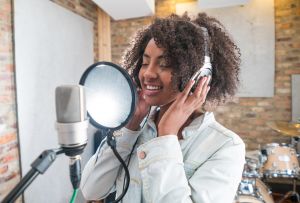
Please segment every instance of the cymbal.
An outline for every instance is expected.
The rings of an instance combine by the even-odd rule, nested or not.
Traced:
[[[295,137],[300,136],[300,123],[291,123],[283,121],[271,121],[273,122],[268,122],[267,125],[274,130],[278,132],[283,134],[283,135]]]

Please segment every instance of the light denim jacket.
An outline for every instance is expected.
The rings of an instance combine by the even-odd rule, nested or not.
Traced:
[[[197,118],[187,127],[182,131],[183,139],[178,140],[176,135],[169,135],[158,137],[154,122],[150,119],[141,131],[133,131],[123,128],[121,131],[121,136],[117,137],[117,149],[124,161],[127,159],[136,140],[138,139],[136,148],[132,155],[129,168],[131,178],[129,188],[122,201],[125,203],[138,203],[142,202],[151,203],[174,203],[179,202],[184,203],[188,202],[207,203],[232,203],[240,181],[245,161],[245,145],[238,135],[227,129],[215,121],[213,113],[207,113]],[[91,158],[85,167],[82,177],[81,188],[84,197],[89,200],[96,200],[103,199],[116,189],[118,197],[121,194],[123,186],[124,174],[124,170],[120,170],[120,164],[110,148],[105,142],[102,142],[96,153]]]

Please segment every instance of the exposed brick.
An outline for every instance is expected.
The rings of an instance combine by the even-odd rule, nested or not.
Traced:
[[[0,163],[3,164],[8,164],[10,162],[14,162],[12,161],[18,160],[18,150],[19,149],[15,148],[11,150],[6,153],[5,156],[0,156]]]
[[[293,26],[292,23],[282,23],[284,24],[280,24],[278,27],[281,29],[288,29],[292,27]]]
[[[12,141],[16,140],[16,133],[8,133],[10,134],[1,135],[0,138],[0,145],[8,143]]]
[[[7,172],[8,170],[8,165],[3,165],[5,166],[0,166],[0,174],[3,174]]]
[[[272,101],[267,101],[261,100],[263,101],[258,101],[257,104],[257,106],[261,106],[265,107],[271,105],[272,105]]]
[[[255,118],[257,114],[253,112],[248,112],[250,113],[246,113],[245,116],[248,118]]]

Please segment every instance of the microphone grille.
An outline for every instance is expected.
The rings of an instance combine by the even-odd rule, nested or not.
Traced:
[[[80,122],[86,120],[87,114],[86,108],[85,93],[83,86],[79,85],[64,85],[56,87],[55,92],[56,114],[57,118],[57,122],[62,123],[69,123]]]

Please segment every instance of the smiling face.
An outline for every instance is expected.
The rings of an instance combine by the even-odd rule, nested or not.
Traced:
[[[142,66],[139,72],[139,78],[143,92],[145,96],[145,99],[147,103],[153,106],[160,106],[173,102],[179,92],[179,91],[174,89],[171,81],[172,77],[172,69],[167,62],[164,56],[164,50],[158,47],[152,38],[147,45],[144,52],[143,57],[143,61]]]

